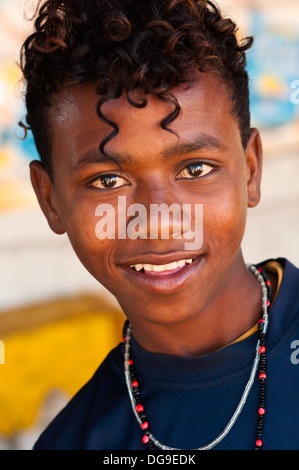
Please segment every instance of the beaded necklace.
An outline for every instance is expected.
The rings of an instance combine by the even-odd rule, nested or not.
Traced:
[[[202,447],[193,450],[209,450],[213,448],[226,437],[237,420],[245,404],[255,379],[257,371],[259,369],[259,386],[260,390],[255,445],[255,450],[260,450],[263,446],[262,439],[265,413],[266,395],[266,355],[265,338],[268,326],[268,314],[272,297],[272,286],[264,270],[255,268],[257,267],[247,264],[247,268],[255,275],[259,282],[262,290],[262,316],[258,323],[258,340],[256,346],[254,359],[249,379],[247,383],[239,403],[231,419],[221,434],[210,443]],[[134,363],[130,355],[130,344],[132,332],[131,326],[128,322],[126,333],[124,340],[125,349],[124,356],[124,366],[125,378],[132,409],[139,425],[142,431],[142,441],[150,450],[154,450],[155,446],[163,450],[180,450],[163,444],[157,440],[155,436],[150,432],[148,420],[141,399]]]

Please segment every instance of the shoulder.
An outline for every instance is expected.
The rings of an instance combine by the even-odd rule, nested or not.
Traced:
[[[293,263],[288,260],[284,258],[278,258],[275,260],[269,260],[277,263],[281,266],[283,271],[282,276],[280,287],[280,291],[279,293],[281,297],[281,301],[286,303],[289,305],[291,300],[293,303],[293,305],[299,305],[299,269]]]
[[[296,266],[286,258],[271,258],[257,264],[257,268],[262,267],[268,270],[277,274],[279,278],[279,286],[284,293],[288,291],[293,291],[294,287],[299,285],[299,270],[297,266]],[[299,289],[296,293],[299,300]]]
[[[269,259],[258,265],[259,266],[270,267],[277,271],[279,279],[278,286],[278,291],[274,299],[270,312],[270,318],[269,327],[271,331],[271,335],[277,340],[285,335],[289,335],[295,331],[296,333],[299,326],[299,270],[295,265],[285,258],[279,258],[275,259]],[[279,266],[278,271],[276,266]]]
[[[119,384],[122,373],[122,345],[120,344],[110,352],[91,378],[76,394],[67,404],[48,426],[38,439],[34,446],[33,450],[81,450],[85,448],[85,444],[89,431],[96,406],[96,415],[100,421],[101,415],[105,415],[109,407],[106,399],[115,393],[115,386],[116,380]]]
[[[299,335],[299,269],[292,263],[286,259],[282,258],[272,260],[268,260],[260,265],[266,266],[278,264],[282,267],[282,274],[280,279],[278,292],[273,305],[270,310],[269,317],[269,324],[267,336],[269,346],[268,350],[269,354],[269,362],[279,360],[281,363],[278,369],[281,375],[283,368],[287,373],[289,382],[292,377],[299,379],[299,368],[289,367],[295,362],[299,362],[298,357]]]

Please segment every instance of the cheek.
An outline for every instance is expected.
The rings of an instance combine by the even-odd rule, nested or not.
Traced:
[[[101,241],[96,234],[96,229],[99,218],[96,215],[96,205],[84,204],[85,203],[73,204],[75,203],[64,206],[69,208],[63,213],[63,220],[65,228],[71,244],[77,256],[88,271],[94,276],[101,268],[103,272],[108,269],[109,263],[109,255],[111,252],[111,246],[114,240],[105,239]]]
[[[95,212],[95,208],[87,204],[79,204],[81,205],[75,203],[68,206],[68,210],[65,215],[65,219],[66,230],[70,239],[74,244],[92,246],[96,241],[95,231],[96,221]]]
[[[246,225],[247,211],[247,204],[246,191],[241,187],[230,185],[226,185],[228,186],[218,193],[217,197],[213,196],[206,203],[204,207],[204,217],[203,221],[204,239],[209,242],[214,246],[221,250],[225,249],[232,250],[239,249],[244,233]]]
[[[120,242],[117,238],[117,217],[110,218],[111,222],[115,222],[115,236],[111,238],[106,236],[100,240],[99,227],[99,222],[107,218],[97,216],[96,211],[100,204],[94,204],[80,203],[77,208],[69,206],[70,207],[66,217],[66,230],[71,244],[78,258],[87,271],[103,286],[114,295],[118,295],[122,288],[119,276],[119,271],[115,265],[115,259],[119,251],[123,252],[125,248],[125,240]],[[106,234],[107,225],[103,230]],[[103,228],[103,223],[100,227]]]

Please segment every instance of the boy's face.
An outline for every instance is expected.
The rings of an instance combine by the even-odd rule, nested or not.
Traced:
[[[96,105],[99,98],[91,85],[78,86],[58,96],[50,111],[49,121],[52,142],[53,184],[39,163],[31,163],[32,181],[42,208],[52,229],[58,234],[66,231],[77,255],[89,272],[116,297],[132,324],[160,323],[169,324],[190,319],[205,309],[226,287],[236,276],[243,262],[240,246],[245,228],[247,207],[253,207],[258,203],[261,171],[261,146],[258,132],[253,129],[246,153],[242,146],[239,124],[231,112],[232,105],[230,96],[225,86],[220,84],[214,75],[200,75],[200,80],[190,88],[179,87],[172,91],[181,106],[182,113],[170,126],[175,134],[161,128],[160,123],[173,109],[171,105],[153,96],[147,96],[148,104],[144,109],[132,108],[125,97],[105,103],[101,111],[119,127],[119,133],[105,146],[105,151],[119,161],[120,167],[112,161],[101,158],[98,149],[101,142],[113,129],[96,115]],[[180,204],[203,205],[203,244],[192,251],[185,251],[185,240],[174,237],[175,227],[170,225],[169,239],[152,239],[147,232],[147,239],[117,238],[118,198],[125,195],[127,207],[137,202],[149,210],[152,204]],[[116,216],[116,236],[101,240],[97,236],[96,227],[101,218],[95,211],[100,204],[110,204],[114,208]],[[190,264],[169,266],[161,271],[136,271],[131,265],[165,265],[180,260],[196,259]]]

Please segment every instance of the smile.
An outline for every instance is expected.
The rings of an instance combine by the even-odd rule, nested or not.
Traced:
[[[168,275],[178,271],[179,270],[192,263],[195,259],[183,259],[166,264],[160,265],[162,264],[144,264],[140,263],[140,264],[131,265],[130,267],[138,272],[141,272],[148,275]]]
[[[159,260],[161,264],[158,264],[156,260],[152,259],[150,264],[144,260],[131,264],[122,267],[124,273],[128,280],[139,288],[159,294],[171,294],[180,290],[196,276],[199,268],[206,257],[201,255],[194,258],[189,258],[165,261],[162,265],[162,260]]]

